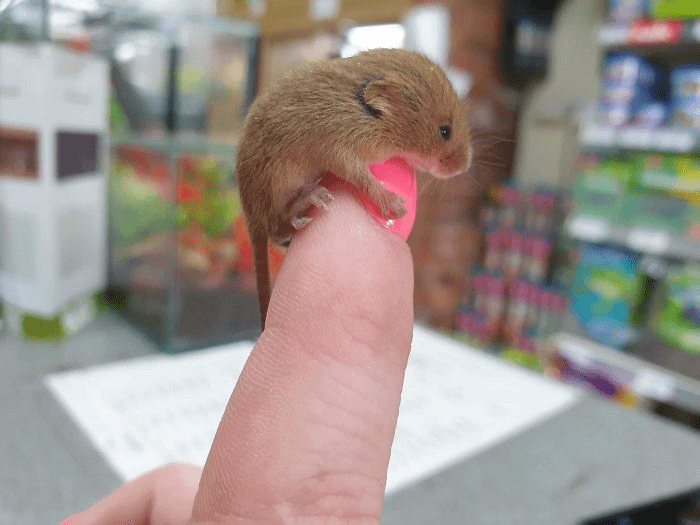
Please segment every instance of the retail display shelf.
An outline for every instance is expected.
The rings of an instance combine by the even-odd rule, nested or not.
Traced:
[[[608,23],[602,26],[598,32],[598,41],[602,46],[610,48],[625,48],[649,47],[658,49],[673,48],[677,46],[700,46],[700,20],[691,20],[687,21],[677,20],[643,19],[630,24]]]
[[[589,123],[582,126],[580,132],[580,143],[585,146],[590,147],[631,150],[654,151],[674,153],[687,153],[700,151],[700,130],[677,127],[667,127],[655,129],[649,129],[630,126],[618,127],[594,123]]]
[[[592,365],[626,383],[629,389],[642,398],[675,405],[700,415],[700,382],[671,370],[661,367],[632,354],[600,345],[584,337],[564,332],[554,336],[553,341],[555,348],[564,356],[590,366]]]
[[[662,231],[630,227],[614,223],[595,217],[579,215],[575,215],[568,218],[565,224],[565,231],[573,238],[589,242],[604,242],[624,246],[637,252],[674,258],[700,260],[700,244],[689,239]]]

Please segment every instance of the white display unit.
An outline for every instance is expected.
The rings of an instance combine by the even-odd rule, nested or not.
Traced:
[[[106,171],[108,163],[108,93],[109,73],[107,63],[99,57],[72,51],[50,43],[17,44],[0,42],[0,298],[11,311],[18,311],[41,317],[55,316],[76,301],[95,294],[106,285]]]

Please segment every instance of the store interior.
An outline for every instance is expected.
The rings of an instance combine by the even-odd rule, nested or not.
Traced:
[[[538,382],[581,395],[584,402],[513,436],[463,463],[494,484],[516,467],[522,484],[531,471],[544,478],[526,489],[512,480],[501,482],[521,495],[500,505],[483,494],[503,493],[446,467],[434,485],[424,480],[387,496],[386,523],[441,519],[443,523],[690,523],[700,520],[700,443],[700,2],[693,0],[455,0],[424,2],[413,0],[208,0],[204,1],[0,0],[0,414],[12,430],[0,439],[0,457],[15,457],[0,478],[0,523],[52,523],[88,504],[142,467],[119,469],[84,421],[94,417],[107,382],[131,381],[146,393],[146,374],[208,374],[225,349],[259,338],[260,323],[253,248],[237,187],[236,156],[248,109],[257,96],[303,63],[345,59],[372,47],[405,48],[424,53],[445,71],[469,121],[472,158],[468,171],[448,180],[433,180],[419,172],[416,217],[408,242],[414,263],[414,324],[456,349]],[[287,248],[271,243],[268,260],[273,280],[284,263]],[[464,490],[485,502],[469,515],[455,501]],[[36,481],[43,470],[69,472],[58,486]],[[71,484],[84,471],[93,488],[74,495]],[[553,457],[537,461],[538,441],[546,433]],[[183,391],[158,398],[158,410],[187,398]],[[30,511],[27,495],[37,485],[46,502]],[[15,471],[35,453],[41,456],[33,473]],[[470,383],[470,371],[455,364],[455,382]],[[435,511],[404,513],[418,499]],[[4,486],[26,494],[3,500]],[[549,474],[549,462],[573,477]]]

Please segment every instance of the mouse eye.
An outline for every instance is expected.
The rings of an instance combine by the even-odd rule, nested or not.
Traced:
[[[445,140],[449,140],[449,139],[451,135],[451,127],[448,125],[444,125],[439,127],[439,129],[441,137]]]

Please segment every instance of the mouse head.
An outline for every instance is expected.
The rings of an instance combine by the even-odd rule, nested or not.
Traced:
[[[380,78],[370,78],[358,87],[358,100],[362,105],[368,117],[374,120],[376,130],[380,135],[377,143],[399,152],[409,164],[438,178],[448,178],[468,170],[471,160],[471,150],[468,124],[464,107],[443,70],[424,56],[406,51],[393,50],[392,60],[385,61],[387,65]]]

